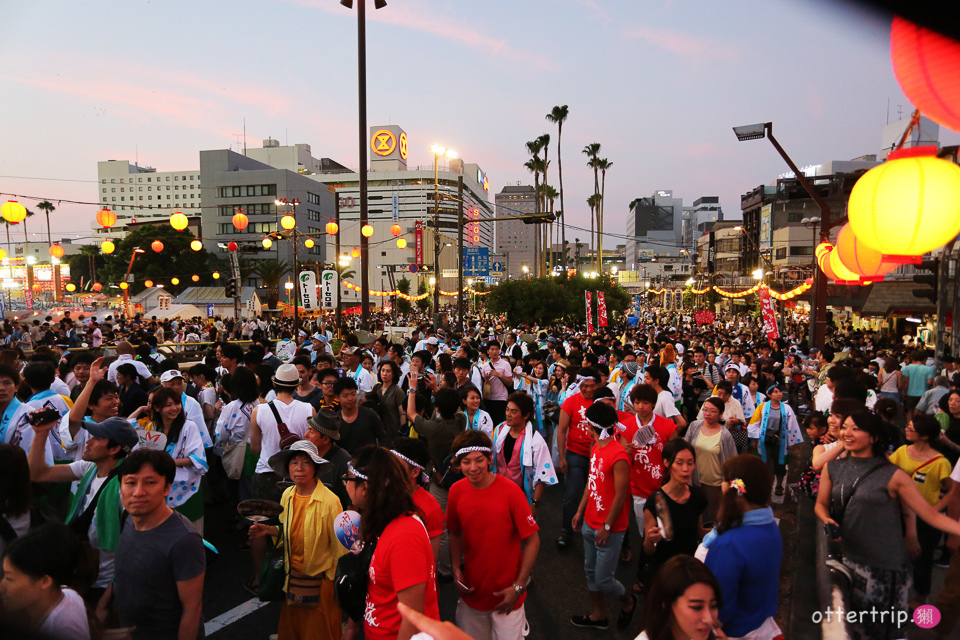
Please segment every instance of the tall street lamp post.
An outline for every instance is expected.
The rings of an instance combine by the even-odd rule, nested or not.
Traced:
[[[367,153],[366,149],[367,139],[366,83],[365,22],[365,0],[356,0],[358,21],[358,122],[360,225],[361,229],[368,224],[367,199]],[[369,247],[368,238],[361,233],[360,241],[361,261],[361,328],[369,329]],[[382,9],[387,5],[386,0],[374,0],[374,9]],[[340,4],[348,8],[352,8],[355,0],[340,0]]]
[[[830,225],[830,208],[820,195],[816,192],[806,179],[804,175],[787,154],[772,134],[772,122],[768,122],[737,127],[733,127],[734,132],[740,142],[767,137],[771,143],[793,172],[798,182],[820,209],[820,235],[821,241],[829,241]],[[810,328],[810,337],[812,345],[820,348],[824,347],[826,328],[826,277],[819,269],[815,269],[815,279]]]

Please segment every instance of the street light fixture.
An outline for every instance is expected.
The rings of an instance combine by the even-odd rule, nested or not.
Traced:
[[[821,241],[828,241],[831,226],[829,205],[823,199],[812,187],[806,179],[803,173],[788,156],[773,135],[772,130],[772,122],[768,122],[736,127],[732,127],[739,141],[745,141],[759,139],[766,137],[771,143],[795,175],[797,181],[818,206],[820,211],[820,235]],[[815,269],[815,279],[812,312],[814,319],[810,326],[811,341],[815,347],[824,347],[826,328],[826,279],[819,269]]]

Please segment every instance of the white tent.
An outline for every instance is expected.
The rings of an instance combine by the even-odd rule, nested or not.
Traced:
[[[206,317],[206,312],[191,304],[171,304],[169,309],[162,309],[158,308],[154,309],[150,312],[148,317],[156,316],[158,320],[169,319],[177,317],[188,319],[195,317]]]

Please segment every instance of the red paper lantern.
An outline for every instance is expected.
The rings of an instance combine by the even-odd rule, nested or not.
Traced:
[[[232,222],[235,228],[240,231],[244,231],[247,227],[249,222],[248,218],[242,211],[238,211],[232,218]]]
[[[105,228],[111,228],[116,222],[116,214],[110,209],[105,207],[96,213],[96,219],[98,223]]]
[[[93,291],[98,292],[102,291],[103,287],[101,283],[97,282],[95,282],[92,286]]]
[[[152,242],[151,247],[154,252],[158,253],[162,252],[164,246],[162,242],[158,240],[156,240]]]
[[[883,261],[883,254],[871,248],[864,243],[858,240],[849,224],[845,224],[841,229],[838,235],[837,244],[835,249],[842,264],[852,272],[859,275],[863,279],[879,279],[883,276],[897,267],[897,263]]]
[[[402,229],[400,225],[398,224],[393,224],[390,229],[391,233],[394,237],[398,236],[402,233]]]
[[[232,241],[228,243],[227,247],[229,251],[234,252],[238,249],[238,246],[236,242]]]
[[[351,249],[351,256],[354,258],[359,258],[361,254],[361,252],[359,248],[355,248]]]
[[[921,113],[940,124],[956,131],[960,131],[960,43],[940,34],[917,25],[899,17],[895,17],[891,29],[891,55],[894,73],[901,88],[906,96]]]
[[[59,259],[63,257],[64,253],[64,249],[61,245],[54,243],[49,249],[49,254],[53,257]]]

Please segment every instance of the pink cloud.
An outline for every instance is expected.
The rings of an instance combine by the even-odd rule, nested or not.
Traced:
[[[706,56],[724,59],[732,59],[740,57],[741,53],[738,49],[730,47],[699,37],[661,26],[654,27],[641,25],[635,25],[623,29],[623,35],[628,38],[638,39],[677,55],[689,57],[702,57]]]
[[[558,65],[545,55],[511,46],[506,40],[498,39],[479,33],[473,24],[460,20],[452,19],[437,12],[435,8],[415,7],[407,3],[391,3],[386,10],[377,11],[368,3],[366,11],[367,20],[400,26],[458,42],[496,56],[544,69],[557,69]],[[349,11],[338,4],[325,0],[287,0],[295,4],[321,10],[325,12],[343,16]]]

